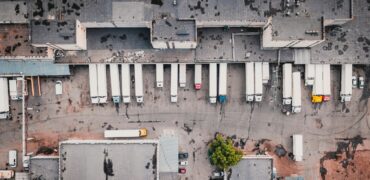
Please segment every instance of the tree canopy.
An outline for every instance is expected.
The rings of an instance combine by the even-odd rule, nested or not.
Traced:
[[[209,150],[208,151],[210,159],[212,165],[214,165],[223,170],[226,170],[235,165],[240,161],[243,155],[243,152],[239,149],[233,146],[233,143],[231,139],[227,138],[226,139],[220,134],[218,134],[209,146]]]

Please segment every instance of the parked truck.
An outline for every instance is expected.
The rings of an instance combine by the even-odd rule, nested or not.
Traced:
[[[7,119],[9,116],[9,95],[8,82],[7,78],[0,78],[0,119]]]
[[[121,73],[122,89],[122,93],[123,103],[130,103],[130,95],[131,97],[130,91],[131,87],[130,68],[130,64],[121,64]]]
[[[114,103],[120,103],[121,95],[120,84],[119,77],[119,73],[118,64],[110,64],[110,69],[111,87],[112,99]]]
[[[297,113],[301,112],[301,77],[300,79],[301,75],[300,72],[293,72],[292,75],[292,94],[292,111],[293,113]]]
[[[145,128],[141,128],[139,129],[120,130],[105,130],[104,133],[104,137],[107,138],[131,138],[146,137],[147,135],[147,129]]]
[[[323,101],[328,101],[330,100],[331,92],[331,81],[330,74],[331,76],[330,69],[330,64],[323,64]]]
[[[163,72],[164,74],[163,64],[159,63],[157,64],[156,65],[156,86],[160,88],[164,87],[163,86]]]
[[[262,67],[262,63],[260,62],[255,62],[254,65],[255,71],[254,71],[255,73],[254,78],[255,76],[254,85],[254,92],[255,100],[256,102],[260,102],[262,101],[263,87]]]
[[[94,105],[95,104],[99,103],[98,86],[98,80],[97,65],[95,64],[89,64],[89,77],[90,95],[91,101]]]
[[[17,100],[21,99],[21,97],[20,99],[18,94],[17,87],[17,80],[13,79],[10,79],[9,82],[9,89],[10,99],[13,100]]]
[[[246,82],[246,101],[248,102],[252,102],[254,99],[254,89],[255,91],[254,84],[255,84],[254,81],[254,63],[252,62],[247,62],[246,64],[245,62],[245,66]]]
[[[212,104],[216,103],[217,99],[217,64],[215,63],[210,63],[209,68],[209,99],[211,104]]]
[[[185,87],[186,85],[186,64],[179,64],[179,87]]]
[[[348,102],[351,100],[352,92],[352,64],[344,64],[342,65],[341,76],[341,88],[340,93],[342,103],[343,102]]]
[[[313,95],[320,96],[324,95],[323,94],[323,65],[319,64],[316,64],[315,67],[315,76],[313,88]]]
[[[300,134],[294,134],[293,137],[293,153],[295,161],[298,161],[299,162],[303,160],[303,136]]]
[[[270,76],[269,63],[267,62],[263,62],[262,65],[262,80],[263,84],[267,84],[270,78]]]
[[[195,64],[195,68],[194,81],[194,87],[196,90],[200,90],[202,86],[202,65],[200,64]]]
[[[142,103],[143,101],[143,83],[142,68],[142,64],[134,64],[135,74],[135,94],[137,103]]]
[[[219,94],[218,98],[220,103],[225,103],[227,100],[227,63],[220,63],[219,66],[219,85],[218,83],[219,90],[218,92]]]
[[[177,98],[178,84],[178,64],[176,63],[172,64],[171,65],[171,89],[170,94],[171,98],[171,102],[173,102],[173,103],[177,102]]]
[[[283,65],[283,104],[286,105],[290,105],[292,100],[292,64],[288,63],[284,64]]]
[[[9,179],[13,178],[15,174],[13,170],[0,170],[0,179]]]
[[[98,79],[98,89],[99,103],[107,103],[107,85],[106,64],[98,64],[97,66],[98,76],[97,81]]]
[[[313,64],[305,64],[305,86],[313,86],[314,82],[315,74],[315,65]]]

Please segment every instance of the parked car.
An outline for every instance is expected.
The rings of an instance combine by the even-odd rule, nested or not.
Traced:
[[[364,77],[360,76],[359,78],[359,82],[358,82],[360,90],[361,89],[365,88],[364,87]]]
[[[189,155],[187,155],[189,154],[185,152],[181,152],[178,154],[178,158],[181,159],[187,159]]]
[[[180,161],[179,164],[181,166],[187,166],[188,165],[188,161]]]
[[[357,77],[356,76],[352,76],[352,87],[355,88],[357,87]]]
[[[224,175],[224,172],[220,171],[214,171],[212,175],[214,178],[221,177],[225,176]]]
[[[179,171],[177,171],[181,174],[185,174],[186,173],[186,169],[184,168],[179,168]]]

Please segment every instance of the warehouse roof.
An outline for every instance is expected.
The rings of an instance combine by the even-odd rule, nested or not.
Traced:
[[[22,73],[27,76],[65,76],[70,75],[70,72],[69,65],[58,64],[54,64],[54,61],[50,60],[29,60],[25,61],[21,60],[0,60],[0,74],[17,74]]]
[[[231,180],[262,180],[260,179],[267,180],[272,180],[273,178],[273,160],[271,157],[267,156],[247,156],[242,158],[242,159],[236,166],[232,167],[232,169]]]
[[[11,1],[5,0],[7,1],[2,1],[0,7],[0,24],[5,23],[26,23],[27,21],[27,11],[26,2],[22,0],[23,1]]]
[[[59,170],[58,172],[59,166],[59,157],[51,156],[53,157],[47,156],[35,156],[30,159],[30,169],[31,179],[43,179],[54,180],[58,180],[59,176]]]
[[[31,23],[31,34],[32,38],[31,39],[33,44],[44,44],[48,43],[57,44],[68,44],[75,43],[76,41],[76,21],[74,20],[61,21],[53,20],[32,20]]]
[[[195,21],[193,20],[177,20],[173,18],[162,18],[164,19],[153,20],[152,25],[152,40],[155,41],[157,40],[162,41],[195,41],[196,39],[196,30]]]

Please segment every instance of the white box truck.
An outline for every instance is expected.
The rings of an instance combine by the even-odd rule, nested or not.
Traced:
[[[267,84],[270,78],[270,76],[269,63],[267,62],[263,62],[262,65],[262,80],[263,84]]]
[[[284,64],[283,65],[283,104],[286,105],[290,105],[292,100],[292,64],[288,63]]]
[[[293,137],[293,153],[295,161],[298,161],[299,162],[303,160],[303,136],[300,134],[294,134]]]
[[[213,104],[217,102],[217,64],[215,63],[210,63],[209,68],[209,100],[211,104]]]
[[[120,130],[105,130],[104,133],[104,137],[107,138],[131,138],[146,137],[147,135],[147,129],[145,128],[140,128],[142,129],[138,129]]]
[[[330,100],[331,92],[331,81],[330,74],[331,76],[330,69],[330,64],[323,64],[323,101],[328,101]]]
[[[10,150],[8,153],[8,165],[13,168],[16,168],[17,166],[17,150]]]
[[[99,103],[98,88],[98,82],[97,65],[95,64],[89,64],[89,79],[90,93],[91,101],[94,105],[95,104]]]
[[[123,103],[130,103],[130,95],[131,97],[130,91],[131,87],[130,64],[121,64],[121,71],[122,89],[122,93]]]
[[[341,76],[341,89],[340,94],[342,103],[343,102],[348,102],[351,100],[352,92],[352,64],[344,64],[342,65]]]
[[[110,64],[110,69],[111,87],[112,99],[114,103],[120,103],[121,95],[120,85],[119,76],[119,69],[118,64]]]
[[[179,87],[185,87],[186,85],[186,64],[179,64]]]
[[[15,173],[13,170],[0,170],[0,179],[10,179],[14,177]]]
[[[99,103],[107,103],[107,77],[106,64],[99,64],[97,65],[98,77],[98,89]]]
[[[171,65],[171,85],[170,94],[171,102],[175,103],[176,101],[177,103],[177,99],[178,83],[178,64],[176,63],[172,64]]]
[[[14,80],[10,79],[9,82],[9,92],[11,100],[18,100],[20,99],[18,94],[17,87],[17,80]]]
[[[254,63],[252,62],[247,62],[246,64],[245,62],[245,66],[246,84],[246,101],[248,102],[252,102],[254,99],[254,67]]]
[[[219,66],[219,78],[218,91],[219,95],[218,98],[220,103],[225,103],[227,100],[227,63],[220,63]]]
[[[292,86],[292,111],[293,113],[297,113],[301,112],[301,76],[300,72],[293,72],[292,75],[293,80],[292,83],[293,83]]]
[[[315,64],[315,75],[313,89],[312,94],[315,96],[322,96],[323,94],[323,65],[319,64]]]
[[[137,103],[142,103],[143,101],[143,83],[142,68],[142,64],[134,64],[135,74],[135,94]]]
[[[194,87],[196,90],[200,90],[202,86],[202,65],[200,64],[195,64],[195,68],[194,81]]]
[[[164,87],[163,86],[163,72],[164,74],[163,64],[159,63],[157,64],[156,65],[156,86],[160,88]]]
[[[315,65],[313,64],[305,64],[305,86],[312,86],[314,84],[315,72]]]
[[[0,78],[0,119],[7,119],[9,116],[9,95],[8,82],[7,78]]]
[[[255,101],[257,102],[261,102],[262,100],[263,88],[262,71],[262,63],[260,62],[255,62],[254,65],[255,71],[254,71],[255,73],[254,78],[255,76],[254,86],[255,90],[254,91]]]

